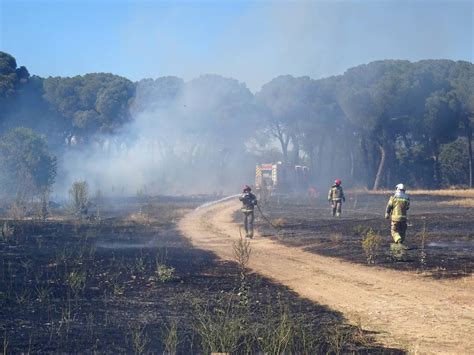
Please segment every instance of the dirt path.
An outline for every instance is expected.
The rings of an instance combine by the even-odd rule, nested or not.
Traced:
[[[348,263],[335,258],[325,257],[282,245],[265,238],[257,237],[251,242],[252,252],[250,266],[253,270],[291,288],[302,296],[341,312],[352,322],[361,322],[363,328],[379,332],[376,339],[385,345],[403,347],[413,353],[431,353],[474,354],[474,278],[452,281],[438,281],[424,278],[420,275]],[[235,200],[210,206],[194,211],[183,218],[180,223],[180,229],[192,242],[195,246],[213,251],[222,259],[232,259],[232,244],[239,236],[239,226],[232,221],[232,213],[240,207]]]

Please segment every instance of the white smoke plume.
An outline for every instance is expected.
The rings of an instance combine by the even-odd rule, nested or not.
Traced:
[[[136,97],[132,107],[132,122],[125,126],[117,135],[96,137],[91,144],[77,144],[62,157],[59,165],[61,169],[56,190],[63,195],[74,180],[87,180],[93,190],[100,188],[105,195],[132,196],[139,192],[150,194],[188,194],[211,193],[218,194],[236,192],[242,184],[252,183],[254,164],[252,157],[245,149],[246,140],[250,137],[254,115],[251,111],[253,96],[244,85],[235,80],[213,75],[207,75],[186,83],[171,77],[143,81],[138,84]]]

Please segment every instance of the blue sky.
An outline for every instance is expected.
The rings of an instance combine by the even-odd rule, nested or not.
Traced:
[[[343,73],[347,68],[379,59],[407,59],[413,61],[430,58],[441,58],[474,61],[474,0],[462,1],[383,1],[232,1],[228,0],[214,1],[74,0],[14,0],[0,0],[0,49],[15,56],[19,65],[25,65],[31,73],[43,76],[69,76],[91,72],[111,72],[136,80],[167,75],[176,75],[188,80],[205,73],[213,73],[235,78],[246,83],[253,92],[276,76],[284,74],[317,78]]]

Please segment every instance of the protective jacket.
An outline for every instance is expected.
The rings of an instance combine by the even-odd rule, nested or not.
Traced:
[[[402,191],[397,191],[394,196],[391,196],[386,207],[386,215],[387,219],[390,215],[392,221],[396,222],[405,221],[407,220],[407,211],[410,206],[410,198],[406,193]]]
[[[244,192],[239,198],[239,200],[243,203],[243,207],[241,208],[242,212],[253,212],[254,208],[254,207],[257,203],[257,200],[255,195],[250,192]]]
[[[333,185],[330,189],[328,195],[328,201],[338,201],[342,200],[345,201],[345,197],[344,195],[343,188],[339,185]]]

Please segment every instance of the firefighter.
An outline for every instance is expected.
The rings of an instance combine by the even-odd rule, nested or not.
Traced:
[[[253,238],[254,209],[255,205],[257,205],[257,200],[255,195],[251,192],[251,188],[246,184],[243,189],[243,194],[238,198],[243,204],[241,210],[244,215],[244,226],[246,234],[246,238]]]
[[[332,204],[332,215],[335,216],[341,216],[342,202],[345,202],[345,198],[343,190],[341,183],[342,183],[340,179],[336,179],[333,186],[329,189],[328,198],[328,202],[329,200]]]
[[[401,183],[396,186],[396,191],[394,195],[390,197],[386,207],[385,216],[386,219],[391,219],[391,233],[394,243],[392,243],[391,248],[392,253],[396,259],[403,259],[405,253],[406,247],[404,244],[407,228],[407,212],[410,206],[410,198],[405,192],[405,186]]]

